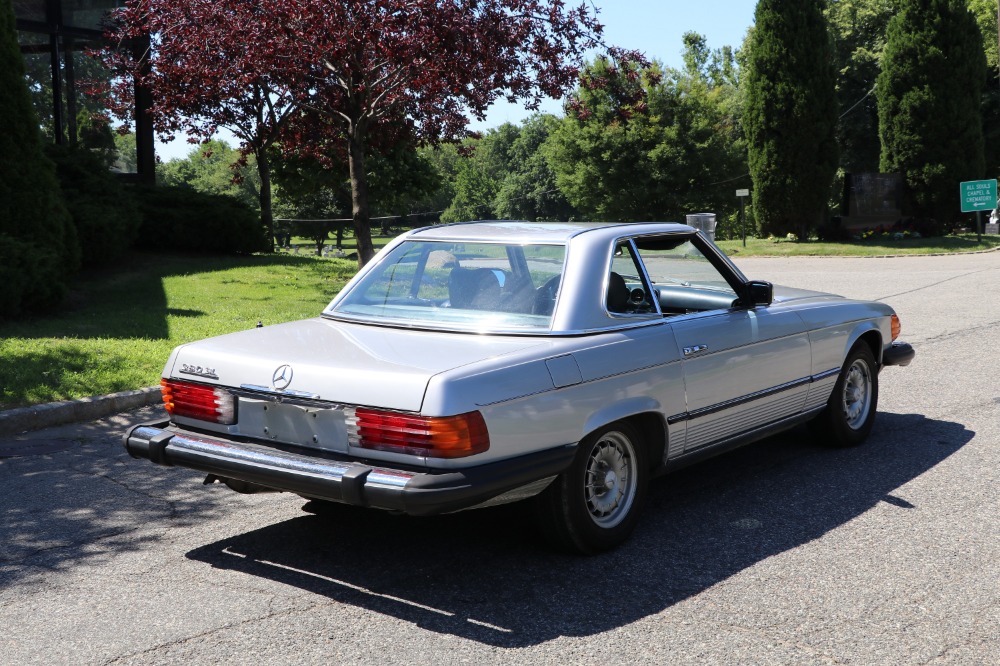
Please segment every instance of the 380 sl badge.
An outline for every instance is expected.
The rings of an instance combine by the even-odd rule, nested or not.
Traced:
[[[193,365],[184,363],[179,371],[182,374],[186,374],[213,379],[219,379],[214,368],[210,368],[206,367]]]

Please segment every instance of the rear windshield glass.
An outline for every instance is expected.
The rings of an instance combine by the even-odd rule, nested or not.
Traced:
[[[346,294],[327,309],[326,313],[375,322],[411,324],[426,328],[456,328],[478,330],[549,330],[565,256],[565,248],[560,245],[514,245],[487,243],[459,243],[406,241],[376,259],[377,264]]]

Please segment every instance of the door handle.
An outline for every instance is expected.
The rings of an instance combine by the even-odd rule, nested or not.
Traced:
[[[699,353],[708,349],[708,345],[694,345],[696,346],[684,347],[683,352],[684,356],[690,356]]]

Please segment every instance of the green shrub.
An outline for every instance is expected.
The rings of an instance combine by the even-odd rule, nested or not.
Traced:
[[[55,249],[0,233],[0,286],[0,321],[13,319],[25,313],[42,311],[57,305],[65,297],[67,290],[64,280],[65,272],[60,256]]]
[[[76,149],[53,145],[46,151],[56,164],[64,199],[75,226],[83,264],[89,266],[103,266],[120,259],[135,241],[141,222],[139,209],[131,193],[108,168],[106,157],[82,148]]]
[[[258,214],[247,206],[229,196],[200,193],[186,186],[136,186],[136,192],[142,215],[142,222],[137,247],[153,250],[173,250],[219,254],[243,254],[268,250],[267,238]]]
[[[37,310],[55,305],[66,291],[65,280],[77,268],[78,250],[70,217],[64,205],[53,165],[42,153],[38,121],[24,77],[24,67],[17,36],[12,3],[0,3],[0,126],[3,130],[0,134],[0,301],[3,305],[0,317],[6,318],[23,311]]]

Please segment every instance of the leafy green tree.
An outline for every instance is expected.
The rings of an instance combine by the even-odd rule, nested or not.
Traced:
[[[439,219],[442,212],[450,206],[455,196],[454,182],[460,162],[464,159],[459,152],[459,145],[455,143],[442,143],[435,146],[425,146],[417,149],[421,157],[439,177],[439,187],[418,200],[414,201],[413,208],[414,212],[425,213],[427,217]]]
[[[574,218],[579,214],[558,188],[556,182],[556,174],[547,161],[543,147],[548,138],[560,122],[555,116],[536,114],[518,126],[508,123],[489,131],[481,139],[466,141],[457,162],[451,182],[454,192],[453,200],[442,216],[442,221],[448,222],[476,219],[564,220]]]
[[[785,235],[792,232],[804,241],[810,229],[820,225],[825,214],[831,186],[838,161],[836,137],[837,109],[833,48],[823,13],[825,0],[760,0],[755,11],[755,27],[748,44],[747,65],[742,80],[746,95],[743,122],[748,144],[748,159],[754,190],[753,203],[754,213],[762,234]]]
[[[579,214],[557,187],[555,173],[546,159],[542,147],[559,122],[555,116],[536,114],[522,123],[517,137],[511,145],[508,153],[509,161],[507,172],[494,199],[497,217],[502,219],[545,220],[568,220],[577,218]]]
[[[845,171],[854,173],[877,172],[879,167],[880,147],[878,132],[878,110],[874,87],[880,70],[880,59],[885,43],[886,28],[898,5],[898,0],[832,0],[827,7],[826,15],[834,41],[834,50],[837,72],[837,109],[841,118],[837,134],[840,156],[840,165]]]
[[[12,4],[4,1],[0,6],[0,126],[4,127],[0,135],[0,227],[0,318],[12,317],[23,311],[37,310],[56,305],[66,293],[66,279],[78,266],[79,252],[71,219],[65,207],[53,164],[43,155],[38,121],[25,80],[25,70],[17,38]]]
[[[368,156],[369,180],[369,193],[372,210],[377,218],[384,236],[390,233],[390,227],[394,221],[405,223],[411,216],[430,211],[440,211],[431,203],[435,193],[442,188],[443,181],[442,176],[426,152],[417,149],[410,143],[397,143],[381,152],[374,152]]]
[[[502,184],[511,167],[511,151],[520,134],[518,127],[510,123],[505,123],[499,127],[491,129],[481,138],[468,140],[464,143],[462,152],[467,157],[459,161],[453,183],[455,196],[450,206],[444,212],[441,218],[442,222],[451,222],[497,218],[496,199]]]
[[[998,6],[996,0],[968,0],[969,9],[975,17],[982,36],[986,61],[986,66],[989,72],[989,78],[995,83],[1000,73],[998,73],[998,49],[1000,43],[997,30]]]
[[[259,193],[260,185],[259,174],[253,164],[254,157],[250,155],[244,158],[240,151],[232,148],[225,141],[214,139],[198,145],[191,150],[186,157],[159,164],[157,168],[157,180],[163,184],[175,186],[186,186],[203,193],[229,196],[238,200],[253,209],[259,207]]]
[[[114,167],[124,173],[136,173],[138,164],[137,155],[136,136],[133,132],[121,133],[114,132],[113,137],[115,153],[113,163]]]
[[[981,178],[984,171],[984,148],[980,107],[983,79],[986,64],[980,31],[964,0],[902,0],[899,11],[889,23],[881,73],[878,79],[878,103],[882,149],[880,161],[882,172],[901,172],[907,185],[910,210],[917,216],[931,218],[946,226],[958,215],[957,187],[960,181]]]
[[[657,62],[646,68],[619,68],[600,58],[583,72],[584,83],[571,100],[567,117],[561,120],[544,147],[559,188],[583,217],[604,220],[683,220],[687,213],[712,210],[724,217],[735,208],[731,184],[746,170],[735,104],[735,70],[731,50],[709,53],[698,35],[689,35],[685,71],[665,70]]]

